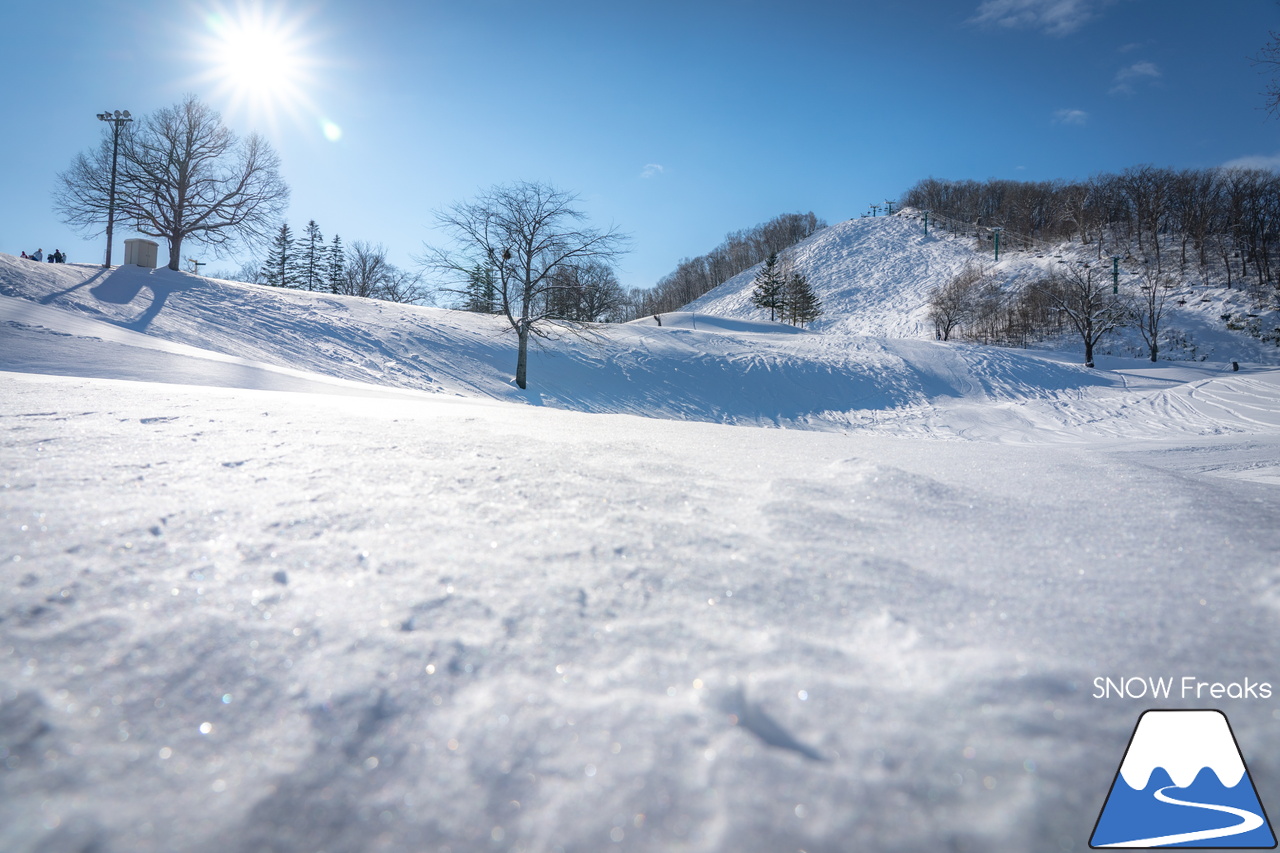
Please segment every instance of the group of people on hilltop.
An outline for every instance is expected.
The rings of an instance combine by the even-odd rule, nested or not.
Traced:
[[[54,252],[49,254],[47,258],[47,262],[52,263],[66,263],[66,255],[56,248]],[[42,250],[38,248],[34,254],[29,255],[23,250],[20,258],[33,260],[39,262],[45,261],[45,257]]]

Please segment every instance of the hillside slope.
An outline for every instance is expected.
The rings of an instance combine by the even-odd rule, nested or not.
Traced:
[[[1058,355],[916,339],[864,337],[835,330],[819,334],[776,324],[688,313],[668,315],[662,327],[651,321],[562,333],[531,351],[529,391],[513,385],[514,342],[504,321],[497,317],[220,281],[164,270],[36,264],[0,255],[0,369],[277,390],[303,390],[380,396],[429,393],[493,399],[581,411],[748,425],[970,438],[1008,442],[1079,441],[1100,436],[1200,435],[1280,424],[1280,402],[1267,390],[1280,374],[1250,368],[1235,376],[1222,364],[1206,363],[1195,369],[1117,359],[1101,362],[1111,370],[1088,370]],[[1174,402],[1208,382],[1226,399],[1260,399],[1261,410]]]
[[[1142,702],[1096,700],[1093,679],[1150,673],[1275,684],[1280,604],[1280,370],[1102,359],[1103,371],[1010,350],[789,329],[765,322],[686,313],[553,341],[534,358],[529,393],[510,385],[513,342],[493,318],[213,281],[165,271],[38,265],[0,256],[0,800],[0,849],[7,853],[118,851],[409,853],[452,851],[974,851],[1083,850]],[[1280,789],[1280,739],[1270,702],[1232,700],[1229,710],[1262,799]],[[753,429],[676,419],[811,428]],[[1194,694],[1171,704],[1203,707]]]
[[[809,326],[812,331],[898,338],[934,338],[934,328],[927,315],[930,291],[950,280],[968,264],[978,264],[1008,291],[1053,274],[1064,263],[1099,263],[1094,247],[1068,243],[1041,251],[1003,251],[997,264],[991,251],[978,251],[973,237],[957,237],[931,226],[928,236],[917,213],[909,209],[892,216],[848,220],[826,228],[788,250],[783,257],[807,277],[823,305],[824,315]],[[1165,345],[1169,357],[1184,360],[1246,361],[1280,365],[1280,348],[1227,329],[1222,316],[1249,317],[1253,303],[1243,291],[1188,285],[1174,289],[1165,328],[1178,330],[1178,345]],[[687,306],[685,310],[745,319],[767,319],[767,314],[750,303],[760,264],[734,277]],[[1100,351],[1118,355],[1140,357],[1142,348],[1135,335],[1121,332],[1103,341]],[[1132,287],[1135,263],[1122,267],[1122,283]],[[1068,337],[1054,345],[1078,350],[1078,342]],[[1264,320],[1272,326],[1280,322],[1280,315],[1270,315]],[[1102,275],[1109,275],[1110,263],[1104,259],[1100,266]]]
[[[872,336],[910,338],[932,337],[932,326],[925,317],[928,291],[979,258],[970,245],[935,234],[925,235],[921,224],[909,218],[897,216],[846,220],[818,232],[784,253],[796,271],[805,274],[823,304],[824,315],[810,326],[815,331],[837,331]],[[735,276],[688,306],[686,310],[735,317],[767,318],[749,302],[761,264]]]

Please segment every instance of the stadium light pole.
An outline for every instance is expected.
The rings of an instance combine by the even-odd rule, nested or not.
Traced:
[[[114,214],[117,176],[118,151],[120,134],[123,126],[133,120],[128,110],[117,110],[113,112],[105,111],[97,115],[98,120],[112,123],[113,149],[111,179],[110,183],[108,219],[106,231],[107,243],[104,268],[110,268],[113,237]]]

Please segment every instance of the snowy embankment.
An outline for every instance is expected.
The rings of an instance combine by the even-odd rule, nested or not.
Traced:
[[[508,384],[511,341],[487,318],[214,282],[179,274],[27,266],[0,255],[0,819],[3,851],[846,851],[1083,851],[1143,702],[1092,699],[1094,677],[1169,675],[1278,684],[1280,390],[1275,371],[1184,365],[1094,371],[1010,351],[796,332],[695,314],[559,340],[534,359],[527,395]],[[1280,802],[1276,700],[1223,700],[1263,803]],[[1163,707],[1205,707],[1193,698],[1161,701]],[[751,429],[712,421],[821,429]]]

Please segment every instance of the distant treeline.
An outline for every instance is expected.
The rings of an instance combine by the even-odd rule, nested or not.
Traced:
[[[1002,228],[1003,243],[1010,248],[1033,248],[1037,241],[1051,243],[1079,238],[1083,244],[1096,244],[1099,254],[1131,255],[1135,250],[1159,271],[1170,262],[1169,252],[1177,253],[1173,261],[1186,269],[1189,264],[1199,265],[1205,278],[1213,261],[1230,286],[1234,277],[1255,279],[1259,286],[1277,280],[1273,263],[1280,238],[1280,175],[1261,169],[1229,168],[1178,170],[1141,165],[1116,174],[1101,174],[1087,180],[1030,182],[991,179],[987,181],[924,179],[905,193],[902,203],[977,226]]]
[[[681,260],[673,272],[665,276],[651,289],[636,289],[629,292],[627,302],[633,318],[674,311],[705,294],[723,282],[810,236],[828,225],[811,212],[781,215],[763,224],[728,234],[722,243],[705,255]]]

